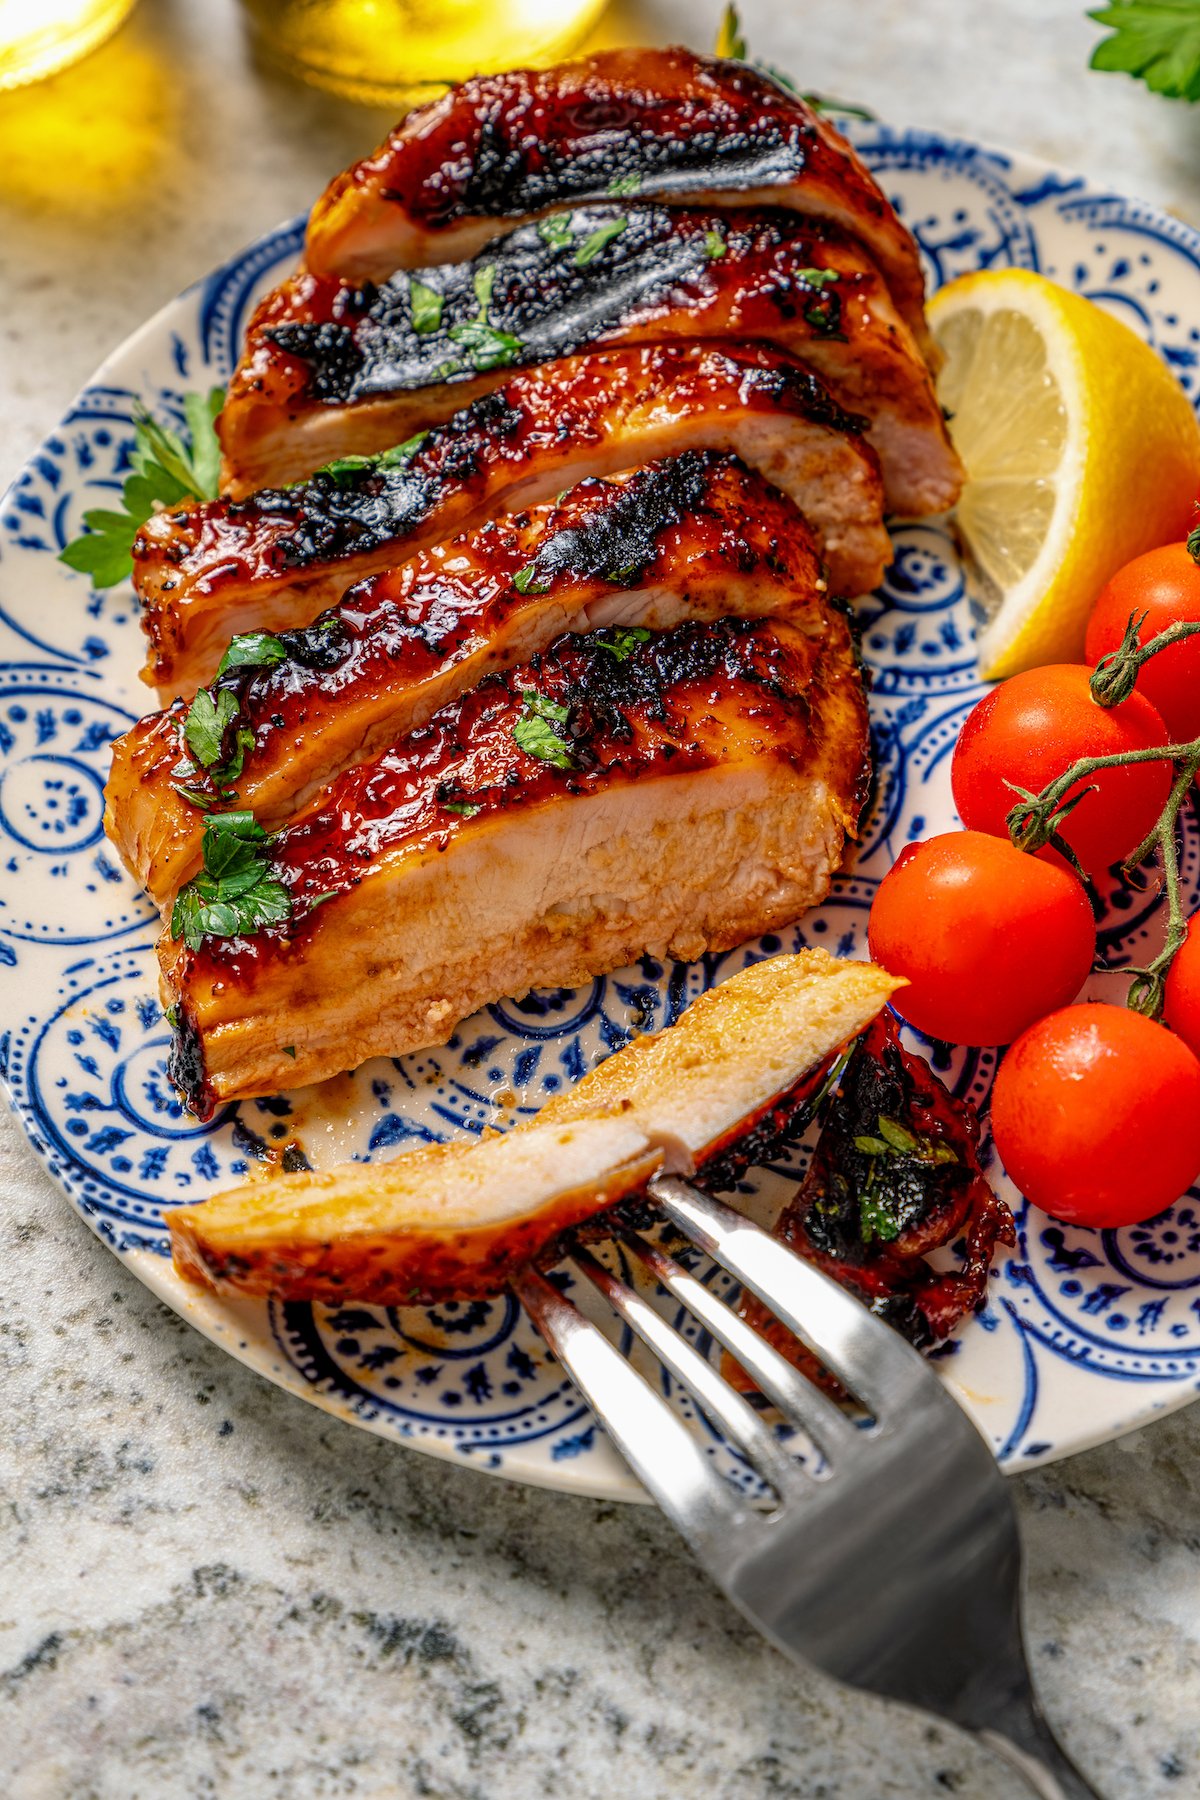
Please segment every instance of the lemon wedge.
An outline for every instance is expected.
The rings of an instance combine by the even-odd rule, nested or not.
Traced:
[[[1081,659],[1087,615],[1101,587],[1118,568],[1138,554],[1188,534],[1200,479],[1200,424],[1183,390],[1158,355],[1133,330],[1091,302],[1032,272],[1013,269],[969,274],[938,291],[927,308],[931,330],[946,358],[937,389],[968,478],[956,512],[959,532],[976,578],[972,585],[988,616],[978,644],[981,675],[993,680],[1034,666]]]

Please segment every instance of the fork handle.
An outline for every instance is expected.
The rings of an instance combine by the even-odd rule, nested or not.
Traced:
[[[989,1749],[1022,1775],[1039,1800],[1101,1800],[1094,1788],[1087,1782],[1056,1740],[1031,1690],[1016,1698],[1003,1717],[1003,1729],[982,1728],[976,1734]]]

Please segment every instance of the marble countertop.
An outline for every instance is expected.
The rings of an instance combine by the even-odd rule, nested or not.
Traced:
[[[402,1452],[335,1422],[255,1379],[153,1300],[71,1214],[5,1115],[0,1129],[0,1789],[11,1800],[151,1800],[214,1794],[269,1800],[424,1795],[446,1800],[705,1795],[710,1800],[922,1800],[941,1794],[1013,1800],[1027,1791],[956,1733],[797,1674],[730,1611],[657,1514],[518,1489]],[[234,247],[307,204],[329,173],[377,138],[387,118],[308,92],[254,66],[230,0],[144,0],[130,28],[86,65],[39,90],[0,101],[0,485],[9,478],[110,346]],[[1110,1800],[1167,1800],[1200,1792],[1200,1412],[1190,1411],[1017,1483],[1031,1567],[1030,1625],[1039,1682],[1068,1742]],[[1130,82],[1085,71],[1094,32],[1079,0],[812,0],[788,8],[744,0],[751,45],[824,91],[865,102],[883,114],[1026,148],[1198,218],[1200,112],[1163,103]],[[651,0],[607,19],[606,36],[709,38],[718,8]]]

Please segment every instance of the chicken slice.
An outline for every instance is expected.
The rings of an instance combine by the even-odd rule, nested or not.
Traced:
[[[863,593],[878,583],[890,557],[877,459],[860,435],[861,422],[838,408],[815,376],[782,353],[763,346],[724,345],[604,351],[519,373],[399,455],[318,474],[300,486],[168,510],[149,520],[133,544],[134,581],[151,650],[144,674],[166,701],[212,679],[232,635],[258,629],[276,632],[305,626],[357,581],[504,511],[543,501],[587,476],[609,474],[697,446],[731,451],[788,494],[819,532],[834,592]]]
[[[262,869],[243,866],[214,928],[238,931],[237,906],[260,877],[276,923],[235,936],[187,935],[201,901],[226,899],[215,874],[228,865],[228,834],[248,813],[210,820],[205,882],[184,888],[159,946],[165,996],[180,1020],[171,1071],[192,1110],[206,1117],[218,1101],[320,1080],[382,1052],[395,1055],[445,1042],[458,1022],[484,1004],[540,986],[572,986],[647,952],[689,960],[786,924],[823,896],[864,798],[868,740],[863,693],[845,618],[830,610],[821,638],[783,621],[688,624],[634,644],[622,659],[595,638],[564,637],[520,669],[491,676],[382,755],[341,775],[312,807],[261,848]]]
[[[925,363],[874,264],[857,243],[838,229],[782,209],[701,211],[609,205],[585,207],[528,225],[484,249],[474,262],[395,275],[381,286],[352,287],[335,278],[299,273],[266,297],[250,322],[246,348],[219,421],[225,484],[243,488],[266,480],[280,458],[306,459],[305,473],[345,451],[374,453],[442,421],[467,401],[505,381],[508,368],[544,363],[588,348],[720,338],[765,341],[797,356],[826,382],[838,404],[868,419],[867,436],[879,455],[888,507],[907,516],[942,511],[956,503],[963,477]]]
[[[559,1234],[639,1188],[660,1168],[688,1176],[728,1149],[786,1096],[805,1085],[836,1051],[865,1028],[901,983],[869,963],[838,961],[817,949],[758,962],[698,997],[675,1024],[655,1037],[637,1038],[508,1134],[423,1148],[382,1164],[351,1164],[248,1184],[168,1214],[175,1265],[181,1275],[222,1292],[272,1295],[281,1299],[390,1304],[494,1293],[528,1260],[549,1255]]]
[[[916,244],[850,144],[800,96],[757,69],[678,48],[612,49],[546,70],[520,70],[473,78],[404,118],[375,153],[335,178],[312,211],[305,256],[309,269],[355,281],[384,280],[397,269],[457,261],[474,254],[504,224],[574,205],[628,195],[688,206],[777,205],[828,221],[861,239],[880,269],[923,354],[937,367],[923,314],[924,284]]]
[[[564,633],[608,632],[598,640],[613,656],[626,657],[641,636],[693,619],[784,615],[819,638],[825,633],[824,581],[812,531],[789,500],[743,466],[717,452],[699,450],[611,479],[586,481],[552,504],[487,525],[353,588],[336,608],[300,632],[236,647],[239,660],[209,691],[214,713],[225,708],[219,745],[205,745],[207,765],[188,746],[186,702],[143,719],[114,744],[105,828],[134,877],[162,907],[200,867],[202,821],[211,807],[250,807],[260,824],[276,827],[303,808],[321,786],[429,720],[433,713],[489,674],[528,660]],[[240,746],[237,776],[212,771],[229,765]]]

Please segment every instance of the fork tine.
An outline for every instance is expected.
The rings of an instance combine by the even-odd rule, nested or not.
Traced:
[[[513,1279],[511,1286],[550,1347],[602,1421],[613,1442],[657,1503],[701,1556],[712,1556],[732,1537],[743,1539],[763,1522],[734,1492],[717,1472],[684,1423],[602,1332],[539,1272],[527,1267]]]
[[[793,1426],[802,1429],[814,1440],[829,1462],[859,1447],[859,1432],[843,1412],[735,1312],[700,1281],[657,1246],[630,1232],[624,1240],[663,1288],[680,1301],[737,1360],[759,1390]]]
[[[811,1349],[849,1391],[868,1407],[878,1425],[927,1389],[927,1370],[917,1351],[834,1282],[733,1209],[676,1176],[657,1176],[649,1183],[648,1192],[674,1224],[761,1299]]]
[[[599,1290],[619,1317],[646,1343],[666,1369],[693,1394],[708,1417],[769,1483],[781,1499],[798,1493],[803,1480],[798,1467],[776,1441],[774,1435],[754,1408],[722,1378],[718,1371],[659,1314],[641,1295],[602,1265],[588,1249],[573,1247],[571,1253],[574,1262]]]

